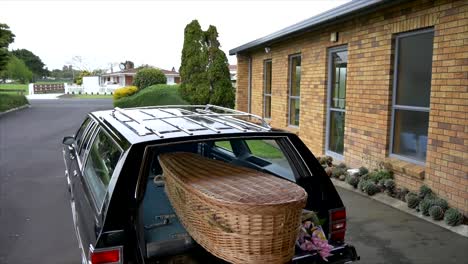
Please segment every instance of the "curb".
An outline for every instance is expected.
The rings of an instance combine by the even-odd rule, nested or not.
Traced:
[[[10,109],[6,111],[2,112],[0,112],[0,116],[2,116],[6,114],[20,110],[27,108],[29,108],[32,106],[29,104],[25,104],[25,105]]]
[[[343,181],[340,181],[333,178],[330,178],[335,186],[345,189],[366,197],[377,201],[409,214],[441,227],[455,233],[468,238],[468,225],[461,225],[453,227],[446,225],[443,221],[433,221],[430,217],[426,217],[415,211],[407,207],[406,203],[402,201],[388,196],[384,194],[380,193],[370,196],[361,192],[349,185]]]

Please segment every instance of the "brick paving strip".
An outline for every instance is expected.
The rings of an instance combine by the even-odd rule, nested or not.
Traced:
[[[435,221],[429,217],[424,216],[412,209],[408,208],[406,203],[400,200],[390,197],[387,195],[382,193],[378,193],[372,196],[366,194],[361,192],[357,189],[354,188],[345,182],[337,180],[332,177],[332,181],[334,185],[361,195],[380,202],[397,209],[439,226],[443,228],[451,231],[465,237],[468,237],[468,225],[461,225],[453,227],[445,224],[443,220],[441,221]]]

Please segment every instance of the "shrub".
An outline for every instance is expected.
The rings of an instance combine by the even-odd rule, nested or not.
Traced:
[[[7,111],[7,110],[22,106],[28,104],[28,101],[24,95],[8,94],[0,94],[0,112]]]
[[[395,181],[391,179],[388,179],[384,181],[384,187],[388,190],[393,192],[394,191],[396,186]]]
[[[153,85],[162,84],[166,84],[167,80],[166,76],[164,74],[161,70],[153,68],[143,68],[138,71],[135,76],[133,83],[136,86],[141,90]]]
[[[441,207],[443,211],[447,210],[449,206],[447,201],[441,198],[435,198],[434,201],[434,205],[437,206]]]
[[[361,176],[369,173],[368,169],[366,167],[362,166],[359,168],[359,175],[361,175]]]
[[[344,175],[346,174],[346,170],[342,168],[338,167],[336,167],[332,169],[332,177],[338,178],[339,176]]]
[[[361,179],[358,184],[358,189],[363,192],[367,192],[367,189],[368,187],[372,182],[368,180],[363,180]]]
[[[364,180],[370,180],[370,174],[365,174],[359,177],[361,178],[359,179]]]
[[[432,194],[432,190],[426,185],[422,185],[419,190],[419,195],[421,199],[424,199],[427,195]]]
[[[338,168],[347,169],[347,167],[345,163],[341,163],[337,166]]]
[[[329,166],[328,165],[332,164],[333,160],[333,158],[329,156],[321,156],[323,157],[319,157],[318,160],[321,165],[325,165]]]
[[[405,187],[404,187],[400,190],[399,195],[399,199],[403,201],[407,201],[406,200],[405,196],[409,193],[409,190]]]
[[[456,226],[462,224],[464,218],[462,214],[456,209],[454,208],[450,208],[445,212],[444,219],[445,223],[451,226]]]
[[[355,188],[357,188],[357,186],[359,182],[359,178],[355,176],[351,175],[347,175],[345,180],[346,180],[347,183]]]
[[[418,206],[420,201],[419,197],[416,193],[412,192],[410,192],[405,195],[405,199],[409,208],[413,208],[414,209]]]
[[[419,204],[419,208],[422,214],[426,216],[429,216],[429,210],[433,205],[434,207],[434,200],[430,199],[423,199]]]
[[[376,183],[378,183],[380,180],[393,179],[393,176],[391,172],[385,169],[381,169],[381,170],[371,172],[369,175],[370,179],[374,181]]]
[[[341,181],[344,181],[346,177],[343,173],[342,175],[341,175],[337,178]]]
[[[429,215],[430,215],[432,219],[437,221],[443,219],[444,215],[444,211],[440,206],[434,205],[436,206],[432,206],[429,210]]]
[[[113,96],[114,100],[116,100],[133,95],[134,94],[138,91],[138,88],[135,86],[129,86],[121,88],[115,90],[115,92]]]
[[[379,192],[380,192],[380,191],[379,187],[375,184],[371,182],[366,186],[365,192],[366,191],[367,194],[371,196]]]

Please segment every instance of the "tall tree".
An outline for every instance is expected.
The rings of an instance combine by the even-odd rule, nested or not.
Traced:
[[[220,44],[218,40],[218,33],[215,26],[210,25],[208,29],[205,33],[206,42],[208,54],[208,65],[207,70],[210,87],[210,91],[209,102],[212,104],[233,108],[234,107],[235,95],[233,87],[230,79],[229,64],[226,55],[220,48]]]
[[[13,52],[11,53],[23,61],[29,69],[33,72],[34,78],[35,79],[40,78],[47,75],[48,73],[46,69],[44,67],[45,65],[39,57],[32,52],[26,49],[19,49],[11,51]]]
[[[209,103],[209,90],[210,88],[207,71],[208,59],[204,33],[201,28],[197,20],[194,20],[186,26],[184,32],[184,42],[182,52],[180,72],[182,83],[180,89],[181,95],[184,99],[193,104],[204,104]]]
[[[2,79],[9,79],[17,81],[21,83],[27,83],[32,80],[33,73],[30,70],[25,64],[22,60],[19,59],[15,56],[10,56],[10,58],[5,70],[0,74]]]
[[[9,55],[8,48],[9,44],[13,42],[14,40],[15,35],[10,30],[8,25],[0,23],[0,72],[3,71],[8,63],[9,59]]]

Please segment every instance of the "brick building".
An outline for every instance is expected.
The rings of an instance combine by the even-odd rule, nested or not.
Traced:
[[[230,55],[237,55],[238,62],[236,108],[269,118],[272,126],[296,132],[316,155],[329,155],[352,166],[366,165],[372,168],[382,161],[390,162],[394,171],[397,184],[415,190],[422,184],[427,184],[440,196],[447,199],[451,205],[468,214],[468,1],[431,1],[427,0],[401,1],[376,0],[362,1],[356,0],[231,50]]]

